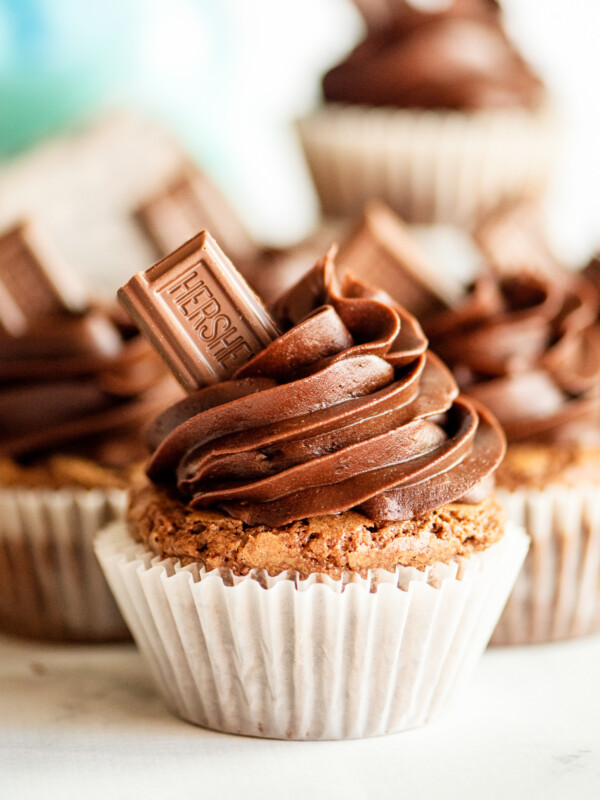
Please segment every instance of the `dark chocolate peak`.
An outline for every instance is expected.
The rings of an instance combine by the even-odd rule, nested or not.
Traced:
[[[408,519],[464,497],[483,485],[489,491],[487,480],[503,456],[505,439],[493,417],[477,403],[460,395],[450,372],[427,349],[427,341],[416,320],[383,293],[349,277],[337,288],[331,255],[320,262],[273,307],[272,312],[283,333],[239,369],[231,379],[195,392],[160,415],[150,431],[151,457],[148,473],[156,483],[174,485],[192,507],[217,507],[250,524],[283,525],[294,520],[355,509],[376,521]]]
[[[509,440],[579,441],[600,424],[600,329],[597,322],[598,298],[594,289],[585,279],[565,273],[559,278],[537,272],[500,276],[487,272],[477,280],[466,300],[456,308],[437,315],[424,323],[432,348],[452,368],[462,390],[484,403],[494,412],[502,424]]]
[[[456,0],[433,12],[423,11],[413,5],[400,1],[389,6],[384,24],[373,22],[366,37],[345,60],[326,74],[323,81],[324,96],[327,101],[407,108],[436,108],[470,110],[489,108],[538,107],[543,100],[543,86],[509,41],[502,27],[498,6],[488,0]]]

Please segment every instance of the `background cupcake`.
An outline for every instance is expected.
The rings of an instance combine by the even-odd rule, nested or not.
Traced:
[[[513,520],[525,526],[532,538],[530,553],[493,639],[496,643],[527,643],[561,639],[593,632],[600,627],[598,491],[600,476],[600,345],[598,271],[593,260],[582,274],[566,271],[550,248],[536,210],[524,203],[497,210],[482,221],[475,232],[484,265],[470,287],[463,287],[425,258],[405,225],[388,209],[377,206],[367,210],[363,222],[340,247],[340,264],[364,279],[374,259],[385,272],[386,288],[398,299],[405,298],[412,310],[420,315],[432,349],[450,366],[462,390],[489,407],[500,421],[508,437],[508,451],[497,473],[497,496]]]
[[[377,735],[420,725],[440,713],[469,675],[492,630],[528,545],[520,529],[507,528],[492,495],[490,478],[504,451],[503,433],[485,409],[460,395],[447,369],[427,351],[427,342],[414,318],[362,284],[349,279],[341,293],[334,286],[332,263],[326,258],[277,303],[272,311],[282,333],[237,371],[231,379],[197,391],[159,416],[148,434],[153,450],[148,469],[151,482],[133,492],[128,528],[121,522],[100,534],[96,549],[116,598],[171,710],[190,721],[223,731],[280,738],[321,739]],[[201,234],[193,260],[187,247],[185,265],[191,275],[214,244]],[[176,276],[177,285],[193,293],[187,271]]]
[[[394,3],[358,3],[368,25],[367,35],[346,60],[329,71],[323,79],[324,105],[299,123],[301,140],[324,212],[333,216],[357,213],[369,197],[384,199],[410,222],[453,222],[472,225],[477,217],[509,199],[542,194],[554,158],[555,126],[542,83],[514,48],[503,29],[499,4],[493,0],[457,0],[427,8],[400,0]]]
[[[600,329],[597,323],[597,297],[591,285],[578,276],[522,272],[502,277],[487,273],[477,280],[468,298],[454,310],[443,312],[426,324],[432,347],[451,367],[464,392],[486,404],[496,413],[509,439],[507,454],[497,473],[498,496],[511,518],[525,525],[532,539],[529,556],[492,641],[499,643],[524,643],[556,640],[600,630],[600,492]]]
[[[128,487],[136,463],[142,458],[141,428],[180,391],[146,342],[119,309],[88,302],[76,276],[67,269],[40,230],[28,222],[6,232],[0,240],[0,284],[2,288],[0,352],[0,627],[25,635],[77,640],[106,639],[124,636],[127,632],[97,565],[91,545],[92,536],[103,524],[124,514]]]

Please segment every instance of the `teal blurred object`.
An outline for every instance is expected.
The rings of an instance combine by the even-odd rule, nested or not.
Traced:
[[[0,0],[0,158],[11,156],[50,135],[110,108],[124,106],[150,112],[167,122],[200,158],[205,150],[218,159],[218,130],[206,131],[206,103],[218,108],[228,72],[226,55],[229,25],[220,3],[211,0]]]
[[[160,119],[174,131],[190,153],[214,173],[228,173],[227,130],[232,90],[236,80],[236,71],[244,67],[239,63],[237,35],[233,5],[229,0],[133,0],[137,15],[132,45],[136,57],[129,96],[132,103]]]
[[[128,4],[126,0],[118,5],[97,0],[0,0],[0,156],[12,155],[71,122],[83,118],[106,101],[121,67],[119,53],[125,52],[124,30],[119,18]]]

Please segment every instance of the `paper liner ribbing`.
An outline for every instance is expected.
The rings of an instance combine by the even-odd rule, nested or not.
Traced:
[[[52,489],[0,488],[0,628],[20,635],[63,640],[98,641],[125,638],[128,634],[126,626],[110,592],[94,553],[92,543],[94,536],[106,523],[124,518],[128,493],[119,489]]]
[[[324,213],[331,216],[346,216],[360,214],[365,202],[373,198],[383,199],[409,222],[473,224],[477,218],[504,203],[525,197],[538,198],[545,189],[555,159],[558,125],[549,109],[535,113],[521,109],[474,112],[470,113],[406,110],[328,104],[297,123],[300,138]]]
[[[496,490],[497,497],[511,520],[525,528],[532,539],[530,550],[492,640],[493,644],[523,644],[548,642],[600,632],[600,489],[593,486],[569,487],[551,486],[542,490],[524,489],[512,491]]]
[[[95,549],[117,601],[170,709],[186,720],[205,727],[238,734],[291,739],[339,739],[380,735],[417,726],[437,716],[469,677],[488,640],[512,586],[527,549],[527,537],[516,526],[488,550],[447,565],[437,564],[424,572],[399,567],[395,573],[374,570],[364,579],[351,572],[338,581],[318,573],[303,581],[288,572],[274,578],[259,570],[240,578],[228,570],[205,571],[198,563],[183,567],[173,559],[160,560],[143,545],[133,542],[124,524],[114,524],[99,535]]]

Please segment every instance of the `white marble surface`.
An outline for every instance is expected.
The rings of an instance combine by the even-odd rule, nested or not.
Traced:
[[[445,720],[421,729],[384,738],[349,742],[300,743],[271,741],[229,736],[195,728],[170,716],[153,690],[147,671],[133,646],[48,646],[0,637],[0,797],[4,800],[75,798],[115,800],[122,798],[262,798],[275,794],[288,799],[401,797],[422,798],[495,798],[593,799],[600,798],[600,636],[560,645],[492,650],[486,653],[468,694]]]

